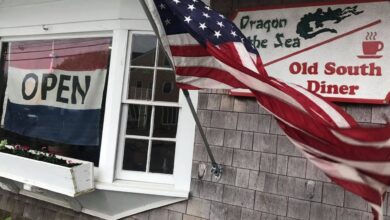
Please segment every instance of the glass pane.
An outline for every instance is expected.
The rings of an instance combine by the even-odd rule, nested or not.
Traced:
[[[176,136],[178,117],[179,112],[179,108],[171,107],[157,107],[156,105],[155,110],[154,129],[153,133],[153,137],[162,137],[175,138]]]
[[[147,156],[148,148],[148,142],[149,141],[145,140],[127,139],[125,142],[125,148],[124,153],[123,164],[122,168],[125,170],[142,171],[146,171]]]
[[[155,101],[177,102],[178,102],[179,94],[179,90],[175,82],[175,76],[173,71],[165,71],[159,70],[161,71],[157,71],[156,81],[155,96]]]
[[[152,96],[153,80],[153,75],[154,71],[153,70],[145,69],[140,69],[134,68],[130,70],[130,78],[128,90],[128,99],[147,100],[151,100]]]
[[[94,162],[97,167],[99,162],[100,148],[105,102],[105,87],[108,74],[112,37],[86,38],[43,40],[7,42],[3,43],[0,65],[0,118],[4,119],[0,127],[0,139],[7,139],[9,144],[27,146],[32,149],[49,151],[56,154]],[[5,97],[5,90],[9,92]]]
[[[128,107],[128,111],[127,128],[126,132],[128,135],[132,135],[149,136],[150,128],[151,112],[152,108],[151,106],[139,105],[130,104]]]
[[[100,148],[93,146],[57,146],[53,145],[55,146],[48,146],[48,151],[57,155],[66,156],[66,157],[75,158],[82,160],[90,161],[94,163],[97,167],[99,164]]]
[[[9,43],[3,43],[1,47],[0,64],[0,120],[2,117],[3,109],[4,105],[3,104],[5,96],[5,92],[7,87],[7,79],[9,60],[8,62],[9,50]],[[2,126],[1,122],[0,125],[1,126]],[[0,131],[1,132],[1,128]]]
[[[158,66],[161,67],[169,67],[167,68],[171,67],[170,63],[162,46],[159,46],[159,51]]]
[[[155,173],[173,174],[174,165],[175,151],[175,142],[171,142],[153,141],[152,143],[152,147],[150,165],[150,172]]]
[[[131,65],[136,66],[154,66],[155,61],[156,49],[157,40],[156,36],[148,35],[134,35],[133,38],[132,46],[131,61]]]

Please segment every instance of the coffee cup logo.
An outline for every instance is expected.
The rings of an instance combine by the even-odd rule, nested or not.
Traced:
[[[364,41],[362,44],[363,50],[363,54],[366,55],[375,55],[384,48],[384,46],[383,42],[379,41]]]
[[[363,55],[359,55],[358,57],[364,59],[368,59],[366,58],[373,59],[377,59],[382,57],[382,55],[378,55],[378,52],[382,51],[384,47],[384,43],[381,41],[377,41],[376,38],[377,33],[375,32],[368,32],[366,38],[366,40],[362,42],[362,45]]]

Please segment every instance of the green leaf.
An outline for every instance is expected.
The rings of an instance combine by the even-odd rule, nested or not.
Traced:
[[[1,140],[0,143],[0,150],[4,149],[7,144],[7,140],[3,139],[5,140]]]

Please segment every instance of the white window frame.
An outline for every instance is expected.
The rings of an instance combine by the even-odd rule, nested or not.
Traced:
[[[98,21],[92,25],[86,25],[82,23],[78,27],[76,23],[69,27],[65,28],[58,24],[58,31],[51,31],[47,34],[44,30],[31,27],[23,27],[7,32],[0,30],[0,43],[5,42],[33,40],[67,39],[89,37],[112,37],[112,46],[108,81],[107,88],[104,121],[99,162],[99,167],[95,167],[95,184],[97,189],[129,192],[180,197],[188,197],[190,187],[193,150],[195,135],[195,123],[188,105],[185,101],[184,95],[180,92],[178,108],[180,106],[179,120],[185,120],[186,123],[178,123],[175,154],[174,171],[173,175],[160,174],[146,175],[131,174],[126,180],[121,180],[116,177],[116,171],[117,163],[115,162],[118,157],[119,142],[120,128],[122,97],[123,87],[126,86],[127,67],[130,60],[129,51],[130,33],[141,33],[154,34],[150,31],[136,31],[142,29],[146,30],[151,28],[143,26],[134,30],[131,26],[131,22],[126,21],[121,25],[116,23],[112,25],[100,25]],[[198,93],[195,91],[190,92],[194,106],[197,106]],[[143,104],[142,101],[138,104]],[[55,29],[54,25],[51,26]]]
[[[188,148],[188,141],[187,137],[191,136],[194,124],[192,125],[183,113],[190,110],[186,107],[185,98],[182,92],[179,92],[179,103],[155,101],[134,100],[134,99],[129,100],[127,97],[128,91],[128,83],[130,79],[130,68],[148,69],[153,70],[155,73],[159,70],[173,71],[173,68],[167,67],[159,67],[153,66],[149,67],[130,65],[132,46],[132,42],[135,35],[146,35],[154,36],[154,32],[148,32],[132,31],[128,39],[128,49],[126,67],[126,74],[123,87],[124,89],[122,97],[122,108],[121,131],[119,137],[118,154],[117,158],[116,179],[148,182],[173,185],[177,182],[185,182],[185,179],[189,179],[188,170],[191,170],[192,163],[186,162],[191,160],[193,156],[184,150]],[[149,140],[171,141],[176,143],[174,163],[174,170],[173,174],[163,174],[135,171],[126,171],[122,170],[122,166],[124,154],[124,142],[126,138]],[[127,116],[128,104],[137,104],[151,106],[156,106],[179,107],[179,114],[177,128],[177,134],[175,138],[157,138],[149,136],[147,138],[134,135],[125,135]],[[160,52],[157,45],[154,64],[158,63]],[[149,146],[149,151],[147,161],[147,168],[150,163],[150,152],[151,146]],[[155,77],[152,91],[155,91],[156,81]],[[153,129],[153,122],[151,122],[151,132]],[[154,112],[152,110],[151,116],[153,119]]]

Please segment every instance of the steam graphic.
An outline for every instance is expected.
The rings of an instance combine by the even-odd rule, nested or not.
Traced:
[[[376,40],[377,32],[367,32],[366,39],[367,40]]]

